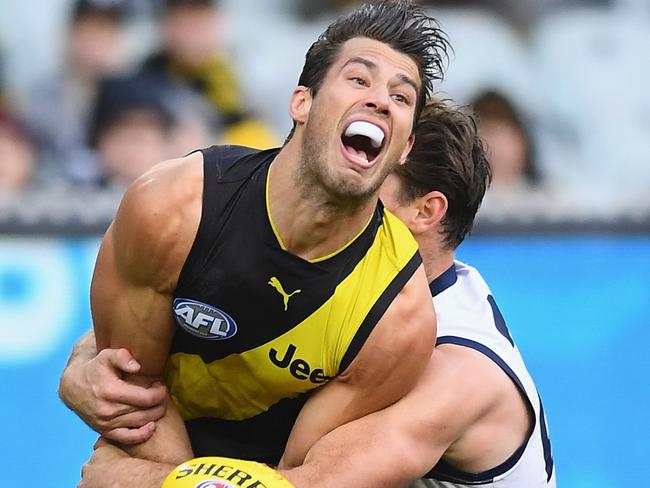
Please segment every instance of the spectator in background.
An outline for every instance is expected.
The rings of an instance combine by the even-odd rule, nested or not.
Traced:
[[[94,151],[98,167],[98,176],[94,183],[101,185],[116,183],[122,186],[132,181],[146,171],[154,164],[166,159],[183,156],[200,147],[207,147],[215,142],[210,126],[212,111],[202,98],[181,85],[164,82],[146,75],[129,75],[104,79],[100,84],[88,129],[88,146]]]
[[[480,134],[487,145],[488,155],[493,173],[492,187],[497,191],[502,191],[522,185],[533,187],[538,185],[540,177],[534,156],[534,147],[531,137],[520,113],[511,101],[505,96],[499,92],[490,90],[479,95],[470,103],[479,121]]]
[[[316,2],[312,0],[298,0],[296,7],[300,16],[306,20],[314,20],[320,17],[334,17],[347,10],[350,10],[359,4],[363,3],[362,0],[323,0]]]
[[[493,209],[499,212],[506,209],[510,211],[513,204],[522,208],[537,204],[533,203],[542,188],[541,176],[536,162],[534,144],[523,117],[512,101],[500,92],[489,90],[478,95],[470,103],[477,117],[479,124],[479,132],[487,147],[487,153],[493,176],[492,185],[487,194],[485,206],[488,210]]]
[[[165,102],[164,97],[167,92],[161,90],[159,85],[144,77],[121,77],[105,80],[100,85],[96,102],[91,119],[89,135],[89,145],[95,149],[100,172],[98,183],[107,184],[114,183],[124,187],[157,163],[170,157],[168,140],[174,127],[174,114]]]
[[[0,111],[4,110],[8,107],[8,103],[7,96],[5,92],[5,88],[4,71],[3,59],[0,51]]]
[[[0,108],[0,194],[10,194],[22,191],[28,188],[33,179],[36,166],[35,149],[31,135],[25,125],[7,111]]]
[[[168,140],[169,153],[172,158],[184,156],[198,148],[212,146],[218,139],[213,129],[215,115],[213,109],[202,96],[182,86],[176,85],[170,85],[164,92],[164,99],[169,105],[174,116],[174,124]]]
[[[244,105],[234,73],[219,44],[219,14],[216,0],[164,0],[161,19],[162,49],[146,60],[141,69],[141,73],[151,77],[157,77],[161,82],[180,81],[205,97],[214,111],[216,116],[214,127],[220,135],[218,143],[237,144],[260,148],[267,148],[278,144],[277,138],[266,125],[248,114]]]
[[[71,10],[65,48],[65,59],[60,73],[37,83],[28,95],[26,117],[38,140],[41,158],[54,173],[61,174],[75,183],[86,183],[94,181],[99,174],[91,153],[85,143],[89,114],[95,97],[98,80],[122,70],[125,58],[123,48],[123,28],[126,12],[125,0],[75,0]]]
[[[460,7],[479,8],[495,13],[507,21],[521,32],[527,32],[539,18],[553,9],[577,6],[611,6],[616,0],[421,0],[421,4],[430,6],[434,8],[456,8]]]
[[[9,101],[4,84],[4,66],[0,56],[0,196],[16,193],[27,189],[33,180],[36,165],[35,148],[33,142],[33,138],[25,124],[16,117]]]

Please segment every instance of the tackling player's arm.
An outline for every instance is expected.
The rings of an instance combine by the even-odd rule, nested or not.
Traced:
[[[161,380],[174,332],[174,324],[171,312],[171,299],[183,264],[192,244],[199,223],[201,211],[202,177],[201,154],[196,154],[185,158],[162,163],[136,181],[125,194],[115,220],[104,237],[97,260],[91,287],[91,307],[98,351],[107,348],[127,348],[140,365],[139,373],[125,377],[132,383],[147,386]],[[173,406],[168,403],[165,416],[161,418],[152,437],[143,443],[135,446],[122,446],[132,456],[175,464],[192,456],[183,422]]]
[[[435,342],[436,330],[435,315],[423,268],[420,267],[392,302],[355,358],[345,371],[313,394],[303,407],[295,423],[286,447],[281,466],[286,467],[298,466],[302,463],[308,450],[318,439],[339,426],[390,405],[402,397],[413,387],[429,359]]]
[[[127,486],[141,488],[159,488],[169,473],[176,467],[172,464],[157,463],[152,461],[130,457],[126,452],[100,439],[96,444],[91,459],[82,467],[82,479],[76,488],[111,488]]]
[[[317,442],[309,452],[302,466],[281,473],[298,487],[353,486],[357,488],[392,488],[405,485],[421,477],[434,467],[443,455],[451,461],[462,453],[466,462],[473,462],[466,458],[468,437],[476,445],[477,432],[485,432],[484,441],[477,449],[482,453],[500,448],[493,443],[490,427],[504,403],[513,401],[513,393],[517,394],[510,379],[490,360],[476,351],[461,346],[443,345],[436,349],[418,383],[411,392],[394,405],[338,428]],[[508,452],[500,453],[503,462],[509,456]],[[476,471],[483,471],[484,466],[476,465]],[[501,424],[508,421],[500,418]]]

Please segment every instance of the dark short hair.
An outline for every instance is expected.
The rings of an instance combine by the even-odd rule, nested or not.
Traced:
[[[543,179],[537,164],[535,144],[522,114],[511,99],[501,92],[495,89],[489,89],[480,93],[469,103],[477,117],[479,125],[479,130],[482,124],[492,122],[498,124],[508,124],[518,131],[523,141],[525,149],[525,167],[523,171],[523,175],[527,182],[533,186],[540,184]]]
[[[218,7],[220,2],[216,0],[162,0],[162,12],[167,13],[172,10],[178,7],[190,6],[207,7]]]
[[[448,201],[448,208],[442,221],[445,245],[449,250],[457,248],[472,228],[475,216],[491,180],[491,171],[483,142],[479,135],[477,125],[473,116],[445,100],[430,100],[423,110],[415,136],[415,143],[406,163],[395,170],[402,183],[399,198],[401,204],[407,204],[432,191],[439,191],[444,194]]]
[[[103,135],[112,127],[130,113],[134,111],[145,111],[156,117],[164,131],[169,130],[175,122],[173,110],[166,102],[164,87],[159,81],[144,75],[135,76],[127,75],[106,78],[99,83],[95,103],[90,118],[87,137],[89,146],[95,148]]]
[[[117,23],[126,19],[129,9],[126,0],[78,0],[73,4],[70,17],[72,22],[75,23],[84,18],[89,17],[102,17],[113,21]]]
[[[342,45],[351,39],[364,37],[384,43],[396,50],[411,57],[417,65],[422,84],[416,107],[415,120],[416,122],[428,96],[432,93],[434,81],[442,79],[449,44],[446,35],[440,28],[436,20],[426,14],[423,9],[409,0],[383,0],[378,2],[363,5],[346,16],[340,18],[330,25],[311,46],[306,54],[305,61],[299,80],[299,85],[309,88],[313,96],[317,94],[330,68],[334,63]]]

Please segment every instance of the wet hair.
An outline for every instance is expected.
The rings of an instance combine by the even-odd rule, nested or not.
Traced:
[[[402,183],[398,197],[401,204],[405,205],[432,191],[439,191],[444,194],[448,202],[448,208],[441,222],[443,229],[445,248],[452,250],[457,248],[472,228],[475,217],[491,180],[491,170],[475,119],[469,113],[445,100],[430,100],[423,110],[415,136],[415,143],[406,163],[398,167],[395,172]]]
[[[383,0],[375,3],[364,4],[346,16],[340,18],[330,25],[311,46],[306,54],[305,61],[299,80],[299,85],[309,88],[313,97],[317,94],[330,68],[334,64],[343,44],[351,39],[363,37],[385,43],[397,51],[410,57],[417,65],[422,85],[417,102],[415,116],[416,122],[428,96],[432,93],[434,81],[442,80],[449,46],[446,34],[441,30],[436,20],[426,14],[423,9],[409,0]]]

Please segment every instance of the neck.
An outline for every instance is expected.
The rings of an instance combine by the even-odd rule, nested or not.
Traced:
[[[272,164],[269,173],[268,199],[269,213],[281,243],[286,250],[308,260],[321,258],[335,252],[345,246],[359,234],[368,223],[375,209],[377,200],[373,198],[360,203],[356,202],[338,200],[315,185],[306,185],[295,177],[299,155],[296,142],[290,141],[280,152]]]
[[[432,282],[450,268],[454,261],[454,250],[446,250],[442,241],[437,232],[435,235],[423,236],[416,236],[423,260],[425,271],[428,283]]]

